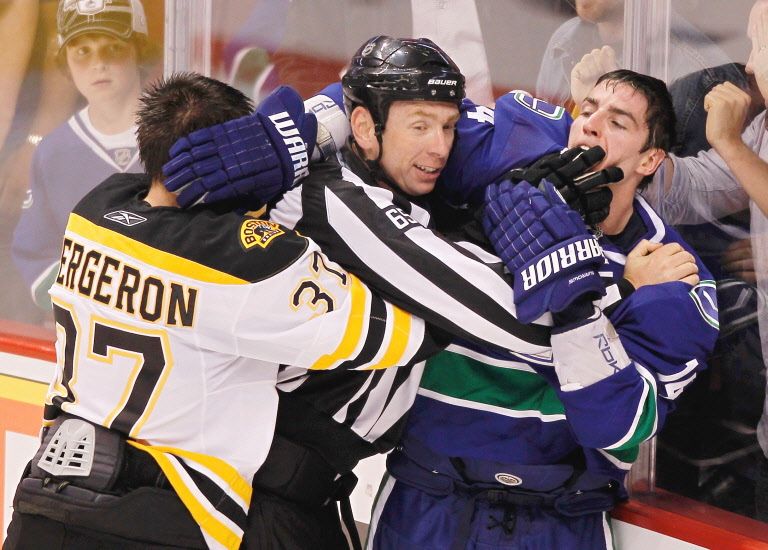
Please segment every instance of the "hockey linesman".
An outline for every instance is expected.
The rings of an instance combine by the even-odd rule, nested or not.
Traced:
[[[416,361],[438,349],[425,330],[425,323],[381,299],[356,278],[322,254],[314,242],[281,225],[205,205],[182,211],[162,184],[162,167],[175,140],[188,132],[251,113],[253,107],[244,95],[220,82],[193,74],[180,74],[155,85],[142,96],[138,132],[139,151],[148,174],[114,174],[86,195],[70,215],[63,243],[59,271],[51,292],[57,331],[57,371],[47,394],[41,447],[25,471],[14,500],[14,511],[5,548],[239,548],[252,496],[251,480],[266,456],[272,440],[278,401],[276,385],[280,362],[302,369],[377,369]],[[338,512],[329,507],[316,510],[318,523],[338,533]],[[269,501],[258,501],[260,515],[284,515],[285,511]],[[545,349],[532,344],[529,351]]]
[[[447,56],[429,41],[377,37],[360,47],[342,84],[353,137],[337,158],[314,166],[302,185],[288,192],[272,209],[269,216],[318,239],[343,266],[355,272],[407,310],[414,311],[452,335],[485,346],[521,350],[498,338],[499,329],[511,329],[518,338],[538,337],[550,320],[546,310],[559,310],[566,321],[592,324],[614,336],[604,340],[624,368],[630,364],[606,318],[585,309],[580,301],[575,315],[567,315],[570,306],[581,297],[597,297],[606,292],[595,268],[603,264],[603,256],[579,265],[565,277],[550,279],[544,293],[541,286],[515,295],[514,302],[533,324],[525,328],[515,318],[512,297],[498,258],[471,244],[455,245],[428,228],[431,214],[420,197],[430,192],[449,158],[463,93],[461,75]],[[421,364],[379,376],[362,373],[305,375],[286,367],[281,374],[277,435],[340,474],[348,472],[360,458],[393,448],[401,431],[404,416],[412,404],[423,369]],[[166,171],[171,175],[166,183],[186,201],[210,200],[223,195],[245,194],[254,187],[234,164],[228,161],[227,141],[210,140],[209,134],[193,135],[176,149]],[[558,235],[556,241],[592,239],[581,220],[574,222],[561,200],[540,194],[567,235]],[[270,123],[301,107],[283,88],[258,108],[259,122],[270,129]],[[608,480],[594,489],[608,494],[601,504],[610,508],[618,491],[618,484],[608,485]],[[283,456],[272,461],[272,452],[266,463],[274,462],[274,474],[290,477],[279,465],[293,462]],[[539,367],[553,364],[549,357],[532,358],[524,352],[514,356],[521,361],[532,360]],[[545,150],[530,151],[529,162],[555,149],[550,139]],[[298,170],[283,162],[283,178],[292,179]],[[296,501],[303,497],[275,485],[274,490]],[[558,247],[550,235],[538,235],[554,248],[544,250],[545,255]],[[524,245],[519,259],[532,261],[534,254]],[[278,185],[273,178],[268,190],[258,189],[264,199]],[[248,134],[240,127],[229,136],[235,138]],[[587,361],[602,361],[589,354]]]

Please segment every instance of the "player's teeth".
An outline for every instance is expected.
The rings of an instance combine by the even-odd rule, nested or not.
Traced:
[[[438,171],[438,169],[436,168],[430,168],[422,166],[417,165],[417,166],[419,169],[428,173],[434,173]]]

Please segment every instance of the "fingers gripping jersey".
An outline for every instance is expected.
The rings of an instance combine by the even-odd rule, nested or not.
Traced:
[[[276,380],[279,363],[289,363],[305,369],[375,369],[407,363],[435,349],[425,342],[424,323],[372,294],[359,280],[326,258],[313,242],[275,223],[202,209],[152,208],[137,197],[149,182],[143,175],[112,176],[78,204],[68,222],[56,283],[51,291],[57,328],[57,371],[46,400],[46,418],[50,420],[61,410],[124,433],[154,457],[199,525],[210,547],[238,548],[250,502],[251,480],[270,448],[277,406]]]

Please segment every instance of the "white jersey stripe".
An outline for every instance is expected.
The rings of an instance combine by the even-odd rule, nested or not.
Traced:
[[[426,397],[449,404],[465,408],[486,411],[504,416],[516,418],[537,418],[544,422],[555,422],[565,420],[565,414],[544,414],[537,410],[514,410],[472,401],[456,398],[420,387],[417,393]]]

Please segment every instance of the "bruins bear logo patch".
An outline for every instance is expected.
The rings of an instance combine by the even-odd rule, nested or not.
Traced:
[[[258,246],[264,249],[276,238],[285,232],[277,223],[265,220],[249,218],[244,221],[240,227],[240,242],[244,249],[248,250],[256,246]]]

